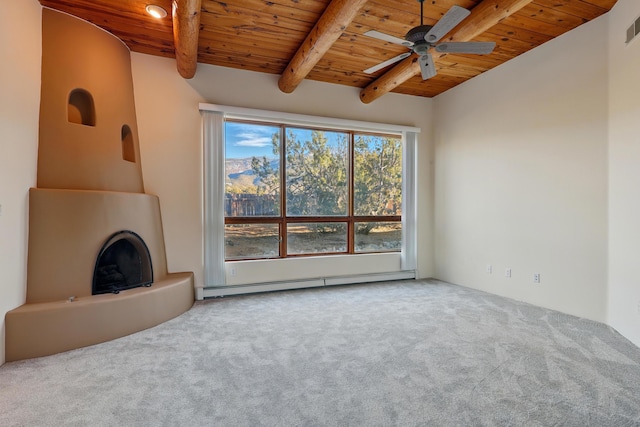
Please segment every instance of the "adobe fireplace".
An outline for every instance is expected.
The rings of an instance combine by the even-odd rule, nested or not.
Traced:
[[[44,7],[42,11],[42,68],[38,154],[37,187],[29,189],[29,230],[26,302],[5,314],[5,360],[11,361],[44,356],[103,342],[150,328],[184,313],[192,306],[194,298],[193,273],[168,273],[159,197],[144,192],[129,50],[121,40],[87,22]]]
[[[95,264],[92,288],[92,295],[108,293],[118,293],[122,290],[143,286],[150,286],[153,282],[153,273],[150,254],[146,244],[140,236],[133,231],[123,230],[112,235],[104,244],[101,249]]]

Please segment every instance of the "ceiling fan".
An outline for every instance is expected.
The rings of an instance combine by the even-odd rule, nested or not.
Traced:
[[[466,18],[471,12],[464,8],[456,5],[452,6],[438,22],[432,26],[423,24],[423,0],[417,0],[420,4],[420,16],[421,24],[409,30],[403,39],[372,30],[365,32],[364,35],[408,47],[411,51],[399,55],[363,71],[365,73],[370,74],[408,57],[414,52],[419,56],[419,63],[423,80],[429,79],[437,74],[429,49],[433,47],[437,52],[463,54],[487,54],[492,52],[495,47],[495,42],[450,42],[436,43],[443,37]]]

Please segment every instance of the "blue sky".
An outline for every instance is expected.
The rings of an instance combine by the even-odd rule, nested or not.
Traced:
[[[259,157],[265,156],[269,158],[277,157],[273,154],[272,143],[272,135],[279,131],[278,127],[257,124],[253,124],[230,122],[225,122],[226,158],[244,158],[256,156]]]
[[[279,132],[279,128],[275,126],[251,123],[247,123],[231,122],[225,122],[225,156],[228,158],[247,158],[255,156],[258,157],[276,158],[273,152],[272,137],[274,133]],[[337,144],[342,138],[346,137],[345,133],[332,131],[324,131],[330,145]],[[300,140],[310,140],[312,132],[310,129],[290,128],[295,130],[296,138]]]

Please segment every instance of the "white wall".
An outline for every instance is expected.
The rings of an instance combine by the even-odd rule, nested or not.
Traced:
[[[197,286],[203,286],[202,245],[202,159],[201,128],[198,103],[202,102],[330,117],[414,126],[423,129],[419,139],[419,186],[418,273],[421,278],[433,275],[432,220],[432,178],[431,99],[391,94],[369,105],[359,102],[359,89],[306,80],[291,94],[283,94],[277,87],[278,76],[199,64],[196,76],[190,80],[185,80],[177,73],[174,60],[133,53],[132,63],[143,173],[146,191],[160,196],[169,271],[195,271]],[[326,260],[313,265],[307,259],[285,260],[266,264],[262,262],[247,262],[235,263],[237,276],[228,278],[228,284],[251,283],[352,273],[359,267],[366,271],[377,271],[399,267],[399,255],[378,257],[364,257],[340,263],[337,259],[328,266]]]
[[[609,169],[610,173],[609,188],[609,275],[608,323],[640,347],[640,36],[627,46],[625,42],[625,31],[640,14],[640,3],[636,0],[619,0],[610,13],[609,50],[610,76],[609,81],[610,100],[609,105],[610,130],[609,135]]]
[[[28,221],[28,189],[36,185],[36,176],[40,83],[41,45],[41,5],[35,0],[3,2],[3,9],[0,15],[0,105],[0,270],[2,274],[0,281],[0,365],[5,362],[4,334],[5,336],[4,319],[6,312],[23,304],[26,296],[26,272]]]
[[[539,47],[435,98],[435,189],[436,277],[448,281],[599,321],[606,321],[607,268],[607,17],[603,16]],[[533,273],[541,273],[541,284],[533,284]],[[512,268],[512,278],[505,278],[505,268]],[[485,272],[488,264],[494,266],[492,275]]]

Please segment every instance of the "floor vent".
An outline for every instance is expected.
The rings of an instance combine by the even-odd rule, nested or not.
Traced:
[[[627,30],[626,35],[626,43],[629,44],[639,33],[640,35],[640,17],[638,17],[631,25]]]

